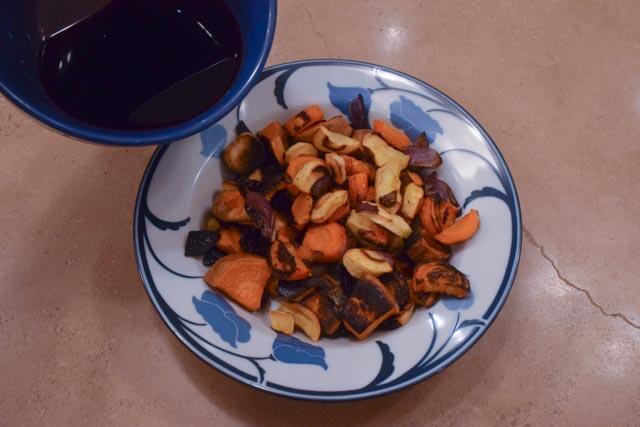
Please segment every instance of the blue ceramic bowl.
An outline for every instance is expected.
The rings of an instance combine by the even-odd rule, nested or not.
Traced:
[[[46,125],[62,133],[79,139],[112,145],[136,146],[172,142],[194,134],[216,123],[240,102],[259,77],[269,53],[275,30],[277,0],[226,0],[236,18],[243,36],[242,44],[243,56],[238,75],[225,96],[214,105],[199,115],[176,125],[153,130],[135,131],[99,128],[72,118],[50,101],[43,89],[38,78],[38,54],[41,43],[47,32],[46,24],[41,16],[55,13],[55,8],[42,12],[47,3],[40,0],[6,0],[0,15],[0,91],[23,110]]]

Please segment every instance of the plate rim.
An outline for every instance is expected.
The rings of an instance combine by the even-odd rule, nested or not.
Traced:
[[[133,216],[133,234],[134,254],[139,275],[152,305],[172,334],[192,353],[199,359],[222,374],[248,387],[278,396],[307,401],[336,402],[344,402],[368,399],[393,393],[412,386],[436,375],[456,362],[476,344],[497,318],[507,300],[516,278],[521,254],[523,231],[522,219],[520,203],[514,179],[501,151],[493,139],[476,118],[460,104],[441,90],[422,80],[388,66],[353,60],[329,59],[311,59],[292,61],[276,64],[265,68],[255,84],[257,84],[274,73],[291,68],[299,68],[306,65],[323,65],[356,66],[393,73],[434,91],[458,108],[469,121],[477,128],[488,143],[487,147],[500,168],[505,171],[505,178],[513,197],[515,224],[515,235],[514,256],[510,272],[500,298],[479,334],[473,333],[465,344],[459,349],[459,353],[448,360],[437,370],[419,375],[390,388],[353,395],[335,395],[323,396],[315,394],[303,394],[275,389],[226,372],[206,358],[184,338],[169,320],[155,297],[146,276],[142,262],[138,224],[141,217],[142,196],[148,189],[150,174],[155,171],[157,163],[168,148],[169,144],[158,145],[148,162],[141,179],[137,192]],[[234,108],[240,108],[242,101]]]

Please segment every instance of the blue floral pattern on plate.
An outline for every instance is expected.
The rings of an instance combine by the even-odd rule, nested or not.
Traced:
[[[514,278],[521,243],[520,214],[515,188],[505,164],[492,141],[468,113],[439,91],[407,75],[377,66],[349,61],[303,61],[264,69],[260,85],[272,85],[273,99],[253,99],[251,90],[244,103],[217,124],[201,134],[197,154],[205,163],[195,161],[193,170],[176,170],[167,159],[179,153],[181,159],[189,158],[190,145],[180,144],[159,147],[147,168],[136,203],[135,228],[136,257],[144,284],[155,306],[171,330],[197,355],[216,368],[238,380],[281,395],[307,399],[330,400],[347,400],[374,396],[400,389],[441,371],[477,341],[495,317],[505,300]],[[478,170],[487,170],[489,175],[464,194],[464,209],[474,202],[494,200],[490,208],[499,213],[498,203],[506,205],[509,216],[504,233],[509,243],[503,276],[495,285],[495,293],[490,301],[478,301],[474,282],[472,296],[464,300],[445,299],[427,311],[417,311],[410,324],[397,331],[374,334],[373,339],[360,343],[332,339],[311,345],[306,339],[278,334],[257,324],[264,321],[237,308],[222,295],[202,288],[202,266],[197,273],[182,255],[182,248],[191,218],[202,214],[200,208],[210,202],[210,193],[194,191],[203,198],[199,201],[187,199],[185,205],[199,207],[176,219],[164,219],[176,216],[177,198],[188,195],[200,180],[208,190],[221,178],[214,172],[223,148],[239,122],[252,120],[246,111],[257,104],[271,105],[265,111],[280,110],[279,116],[283,118],[291,114],[288,103],[307,90],[316,91],[314,97],[327,96],[332,106],[348,115],[348,104],[358,94],[362,95],[368,116],[375,116],[377,111],[389,111],[389,120],[413,139],[425,131],[431,143],[445,145],[439,149],[446,163],[450,157],[456,161],[462,156]],[[440,142],[448,128],[440,120],[445,117],[459,121],[466,130],[471,124],[483,138],[479,147],[453,146],[449,141]],[[336,347],[344,346],[366,355],[354,356],[360,369],[349,371],[354,379],[333,372],[344,372],[346,359],[329,356]],[[169,190],[165,195],[163,185],[152,187],[156,175],[165,185],[184,179],[183,191]],[[323,80],[322,67],[332,67],[331,81]],[[305,370],[302,377],[292,377],[286,367]],[[483,218],[483,228],[502,224]],[[401,334],[412,329],[409,347]],[[250,129],[259,129],[264,123],[248,122]],[[355,75],[363,78],[362,86],[354,85]],[[186,306],[183,298],[185,294],[191,298]],[[347,75],[346,81],[341,81],[340,73]]]

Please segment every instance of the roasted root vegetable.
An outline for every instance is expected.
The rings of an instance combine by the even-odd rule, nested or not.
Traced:
[[[289,335],[293,334],[295,325],[294,319],[294,315],[289,312],[278,310],[274,310],[269,313],[271,328],[278,332],[280,332]]]
[[[347,249],[347,236],[345,228],[337,222],[331,222],[326,224],[310,227],[306,232],[298,252],[302,259],[309,262],[315,262],[326,263],[339,261]]]
[[[225,190],[219,192],[214,199],[212,205],[212,212],[215,217],[225,222],[233,222],[243,224],[252,224],[252,220],[249,216],[245,208],[245,198],[239,190],[235,189]]]
[[[300,193],[294,200],[291,210],[293,218],[293,224],[296,228],[301,229],[305,227],[311,220],[311,213],[313,206],[314,201],[312,195],[305,193]]]
[[[370,335],[380,324],[388,318],[399,313],[399,308],[393,296],[389,291],[376,277],[367,274],[358,280],[351,292],[349,297],[345,303],[343,310],[343,319],[345,327],[358,339],[363,339]]]
[[[307,127],[312,124],[323,119],[324,114],[320,106],[313,104],[289,119],[284,126],[290,135],[295,138]]]
[[[230,297],[231,299],[250,311],[259,310],[265,286],[271,274],[271,270],[265,258],[251,254],[245,253],[235,253],[220,258],[207,272],[204,277],[205,282],[210,286],[221,291]]]
[[[219,238],[217,244],[217,248],[224,252],[228,254],[242,252],[242,248],[240,243],[241,235],[240,231],[235,228],[222,228],[219,232]]]
[[[265,128],[260,131],[259,136],[263,137],[267,142],[276,160],[282,165],[285,161],[285,154],[289,147],[289,135],[279,122],[270,122]]]
[[[285,153],[285,163],[290,163],[295,157],[302,156],[307,156],[318,157],[318,151],[312,144],[304,142],[299,142],[289,147]]]
[[[346,206],[347,212],[348,214],[348,207],[349,203],[348,192],[344,190],[336,190],[326,194],[316,201],[311,213],[311,221],[316,224],[329,221],[335,213]]]
[[[388,231],[373,222],[366,217],[353,210],[352,210],[346,222],[346,225],[349,230],[362,245],[368,247],[386,247],[390,241],[390,235]]]
[[[381,251],[370,249],[353,248],[346,251],[343,257],[343,265],[352,276],[356,278],[361,278],[366,275],[377,276],[393,271],[393,260],[389,255]]]
[[[264,159],[264,149],[263,145],[256,137],[249,133],[242,133],[230,144],[225,149],[222,156],[225,164],[232,172],[240,175],[244,175],[248,174],[256,168],[261,165]]]
[[[339,133],[330,131],[324,126],[320,126],[314,135],[313,140],[313,144],[320,152],[332,152],[344,154],[354,153],[360,149],[361,143],[354,139]]]
[[[411,142],[407,136],[400,130],[396,128],[390,124],[384,121],[375,119],[373,122],[373,131],[381,135],[382,137],[388,144],[401,151],[403,151],[410,146]]]
[[[283,302],[278,311],[283,311],[292,314],[294,318],[294,324],[298,327],[313,341],[318,341],[321,333],[321,328],[319,320],[313,311],[298,303],[287,303]]]
[[[269,261],[274,273],[284,280],[293,281],[305,279],[310,275],[310,270],[298,254],[294,245],[282,235],[272,242],[269,254]]]
[[[447,227],[442,231],[434,236],[434,238],[444,244],[450,245],[464,242],[470,239],[477,231],[480,225],[479,215],[476,210],[472,209],[465,215],[457,221]]]
[[[203,265],[210,267],[203,279],[249,311],[254,311],[267,304],[270,297],[281,301],[281,306],[269,313],[272,328],[279,333],[293,334],[297,328],[314,341],[346,330],[357,339],[364,339],[377,328],[394,329],[406,324],[418,307],[432,307],[442,297],[464,298],[471,290],[466,276],[448,263],[452,255],[451,245],[463,242],[472,237],[479,227],[479,215],[474,209],[456,221],[461,210],[450,187],[434,172],[442,163],[441,155],[431,148],[424,132],[413,142],[400,130],[383,120],[373,119],[373,129],[369,129],[368,106],[360,94],[349,105],[349,119],[339,115],[326,119],[320,105],[309,106],[286,121],[269,123],[254,137],[245,125],[235,128],[238,135],[223,153],[224,166],[237,177],[223,183],[202,223],[203,230],[189,232],[185,247],[185,256],[201,257]]]
[[[352,208],[356,208],[358,204],[363,201],[367,200],[367,196],[369,188],[368,185],[368,179],[366,173],[358,173],[348,176],[347,180],[347,184],[349,199],[349,203]]]
[[[465,275],[449,264],[438,262],[433,262],[419,265],[415,268],[412,284],[414,291],[420,292],[444,294],[458,298],[464,298],[470,290],[469,282]]]
[[[402,238],[407,238],[411,235],[412,231],[411,227],[401,216],[394,214],[383,207],[369,202],[361,202],[356,209],[373,222],[388,230],[394,234]]]
[[[402,170],[408,166],[410,157],[390,146],[379,135],[372,133],[368,134],[364,135],[362,144],[365,149],[372,157],[376,165],[380,167],[389,162],[398,162]]]

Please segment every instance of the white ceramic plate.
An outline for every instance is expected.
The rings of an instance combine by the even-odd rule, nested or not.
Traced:
[[[315,60],[283,64],[265,69],[261,79],[236,109],[202,134],[157,149],[142,180],[135,211],[134,236],[137,263],[145,286],[154,305],[169,328],[195,354],[215,368],[245,384],[283,396],[319,400],[350,400],[385,394],[418,382],[442,370],[458,358],[476,342],[495,318],[505,301],[515,277],[521,243],[521,218],[515,186],[503,158],[487,133],[463,108],[438,90],[408,75],[381,66],[349,61]],[[251,314],[206,286],[202,279],[206,269],[198,259],[186,258],[183,254],[187,232],[200,228],[201,220],[221,182],[219,153],[234,137],[236,124],[242,119],[253,133],[272,120],[283,121],[310,104],[320,104],[328,116],[347,113],[347,104],[359,93],[363,95],[370,119],[381,118],[389,120],[413,138],[424,130],[445,161],[437,173],[450,185],[465,211],[472,207],[480,211],[481,228],[470,242],[455,248],[451,263],[468,276],[472,290],[471,295],[462,300],[444,298],[430,309],[418,309],[408,324],[394,331],[378,331],[362,342],[345,338],[325,339],[313,344],[298,332],[292,337],[276,334],[269,326],[267,311]]]

